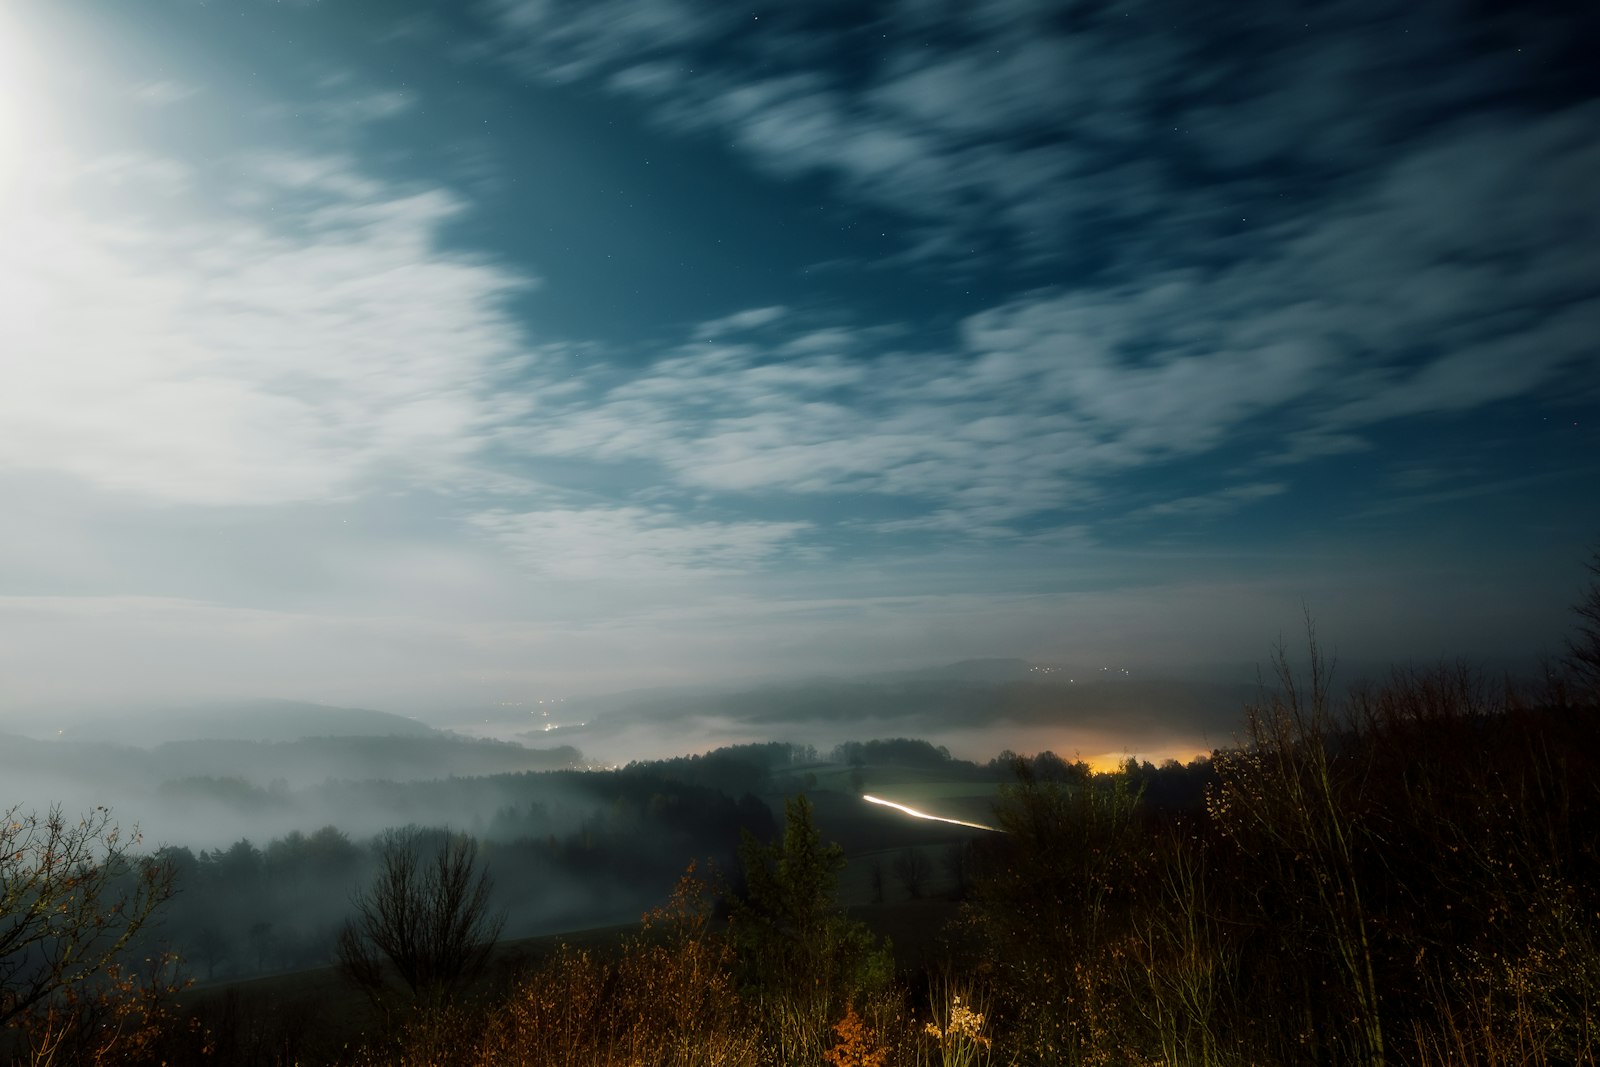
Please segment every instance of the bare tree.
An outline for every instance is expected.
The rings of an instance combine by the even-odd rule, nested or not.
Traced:
[[[56,996],[106,973],[157,908],[173,895],[173,869],[169,864],[134,856],[130,850],[140,841],[137,832],[124,836],[106,807],[97,807],[74,823],[56,806],[43,816],[14,807],[0,814],[0,1026],[5,1026]]]
[[[200,928],[193,941],[194,954],[206,967],[206,981],[214,980],[217,965],[232,956],[232,946],[226,935],[215,926],[208,925]]]
[[[356,915],[342,930],[338,945],[340,971],[378,1000],[388,988],[387,975],[391,970],[413,994],[437,994],[455,990],[480,975],[504,924],[504,915],[489,912],[492,883],[486,871],[479,869],[476,841],[466,836],[449,836],[430,849],[429,837],[414,827],[386,833],[381,848],[381,869],[372,887],[354,897]]]
[[[965,899],[970,884],[972,869],[972,848],[970,842],[956,842],[949,846],[943,856],[943,863],[945,870],[954,881],[957,898]]]
[[[909,896],[913,899],[920,899],[931,872],[931,864],[926,855],[917,847],[908,847],[893,860],[894,872]]]
[[[1582,599],[1573,607],[1580,620],[1575,634],[1568,639],[1566,662],[1581,690],[1592,700],[1600,700],[1600,547],[1596,547],[1586,566],[1593,578]]]
[[[257,971],[266,971],[267,961],[273,955],[276,948],[276,939],[273,922],[261,920],[251,924],[248,931],[249,944],[254,956]]]

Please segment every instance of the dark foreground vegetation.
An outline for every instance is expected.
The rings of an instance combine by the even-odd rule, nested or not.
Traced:
[[[1105,775],[1047,754],[1013,762],[991,816],[1000,832],[960,831],[945,846],[853,855],[880,902],[852,911],[839,903],[846,855],[821,832],[827,775],[873,776],[867,752],[841,752],[838,765],[711,755],[654,772],[686,789],[786,790],[781,833],[748,833],[723,876],[693,863],[641,925],[612,938],[496,954],[488,870],[505,886],[516,879],[463,835],[393,834],[377,845],[343,936],[340,971],[282,979],[265,1001],[215,987],[183,990],[159,955],[126,959],[183,875],[159,858],[141,858],[98,817],[77,825],[8,816],[0,843],[0,1012],[15,1063],[662,1064],[1595,1064],[1600,1033],[1600,680],[1588,652],[1595,630],[1581,631],[1565,671],[1531,694],[1458,666],[1406,672],[1336,700],[1313,637],[1308,668],[1295,672],[1281,655],[1276,679],[1246,711],[1239,744],[1186,766],[1135,764]],[[290,995],[291,983],[330,990],[311,1011]],[[952,776],[984,773],[950,761]],[[895,941],[880,933],[898,915]]]

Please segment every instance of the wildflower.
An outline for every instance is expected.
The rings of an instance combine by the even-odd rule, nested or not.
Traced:
[[[924,1025],[924,1033],[938,1042],[940,1062],[947,1067],[962,1067],[987,1061],[987,1051],[991,1045],[991,1039],[983,1033],[985,1014],[975,1010],[958,995],[954,995],[942,1026],[935,1020]]]

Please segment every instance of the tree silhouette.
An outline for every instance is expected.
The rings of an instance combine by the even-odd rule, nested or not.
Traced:
[[[814,821],[811,803],[801,794],[785,801],[786,826],[781,841],[764,846],[746,832],[740,852],[747,890],[736,902],[732,922],[736,948],[755,1010],[783,1022],[771,1036],[779,1048],[781,1062],[817,1062],[824,1048],[831,1023],[853,997],[887,984],[893,962],[863,925],[846,918],[836,899],[837,878],[845,863],[842,849],[835,843],[824,844]]]
[[[1573,608],[1580,620],[1576,632],[1567,642],[1567,663],[1578,685],[1591,701],[1600,701],[1600,546],[1596,548],[1585,565],[1593,578],[1583,597]]]
[[[479,869],[476,841],[466,836],[448,836],[428,856],[428,838],[416,828],[386,832],[381,845],[381,869],[371,888],[355,897],[356,916],[343,927],[338,946],[340,972],[379,1001],[388,989],[387,974],[391,969],[414,995],[448,993],[479,976],[504,924],[504,914],[492,914],[488,906],[492,883],[486,871]]]
[[[931,863],[923,852],[915,847],[909,847],[900,853],[893,861],[894,873],[911,899],[920,899],[931,872]]]

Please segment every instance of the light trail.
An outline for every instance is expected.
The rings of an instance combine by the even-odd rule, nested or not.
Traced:
[[[863,794],[863,799],[870,803],[892,808],[910,816],[921,819],[946,823],[993,832],[1004,832],[992,826],[943,817],[920,811],[914,808],[867,794]]]

